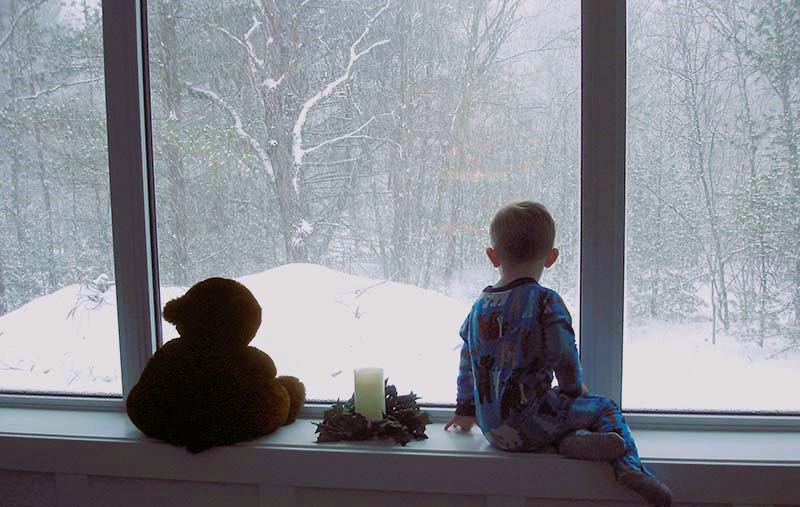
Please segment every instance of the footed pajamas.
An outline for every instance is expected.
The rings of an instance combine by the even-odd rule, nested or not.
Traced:
[[[487,287],[475,302],[460,331],[464,342],[461,350],[456,415],[475,415],[484,435],[493,446],[510,451],[532,451],[553,443],[574,430],[587,429],[597,432],[616,432],[625,440],[626,454],[611,462],[617,475],[629,470],[645,471],[628,427],[617,405],[610,399],[592,395],[581,395],[582,374],[570,316],[564,303],[555,291],[542,287],[534,278],[521,278],[502,287]],[[554,372],[560,386],[551,388]]]

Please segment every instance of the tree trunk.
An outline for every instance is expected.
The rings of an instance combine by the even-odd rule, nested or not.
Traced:
[[[268,142],[266,148],[272,168],[276,195],[278,202],[281,231],[284,243],[285,259],[287,263],[309,263],[308,232],[304,230],[304,201],[300,190],[302,163],[296,164],[292,156],[292,134],[293,120],[296,116],[296,103],[302,95],[299,88],[305,81],[302,67],[294,61],[300,48],[297,43],[297,27],[286,14],[281,12],[276,2],[264,2],[265,24],[273,41],[267,46],[266,57],[269,71],[275,74],[265,77],[276,78],[283,72],[283,81],[279,92],[261,85],[258,92],[264,108],[263,122],[269,139],[276,143]],[[264,80],[259,76],[253,81],[259,83]]]
[[[459,224],[461,223],[464,204],[465,183],[462,176],[467,172],[465,151],[467,144],[468,131],[472,110],[473,92],[479,78],[476,69],[478,47],[480,43],[480,25],[486,10],[486,3],[482,0],[477,0],[474,5],[469,36],[469,41],[464,63],[459,103],[453,119],[450,145],[452,188],[449,224],[444,274],[444,283],[449,280],[456,268],[462,266],[462,260],[458,257],[459,235]]]
[[[6,290],[5,278],[4,274],[6,269],[2,248],[0,248],[0,316],[1,316],[7,313],[9,309],[9,305]]]
[[[715,195],[711,156],[706,157],[705,149],[713,150],[713,135],[711,142],[704,137],[703,115],[714,114],[708,109],[712,106],[698,97],[698,89],[701,85],[701,76],[697,76],[698,68],[702,68],[696,60],[698,56],[691,52],[697,48],[692,45],[691,37],[695,35],[684,33],[680,49],[682,67],[679,71],[686,77],[684,87],[687,103],[687,110],[692,132],[688,133],[691,145],[695,148],[693,154],[690,146],[688,155],[691,163],[696,163],[697,176],[701,183],[704,199],[704,204],[712,239],[713,255],[709,274],[716,285],[716,293],[719,300],[717,315],[727,333],[729,329],[730,317],[720,227]],[[701,111],[703,105],[706,109]]]
[[[391,248],[391,273],[386,273],[387,278],[408,282],[410,253],[408,249],[410,240],[409,236],[412,221],[411,206],[413,199],[411,192],[410,169],[408,155],[412,142],[410,133],[412,128],[413,108],[412,89],[412,73],[409,69],[409,60],[412,56],[409,47],[407,33],[411,30],[406,13],[399,11],[397,25],[401,27],[399,39],[400,52],[399,59],[399,68],[400,122],[397,134],[402,149],[399,160],[394,162],[389,184],[389,189],[392,195],[393,211],[393,218]]]
[[[45,245],[46,249],[45,257],[46,266],[43,270],[45,275],[45,283],[41,292],[44,296],[58,287],[57,264],[55,254],[55,232],[53,224],[54,214],[51,201],[52,199],[50,188],[50,184],[44,157],[43,143],[38,125],[35,121],[30,124],[34,137],[38,168],[39,181],[43,192],[44,212],[46,231]]]
[[[177,33],[177,20],[181,5],[180,0],[162,0],[162,14],[158,16],[158,22],[156,27],[159,44],[157,45],[161,62],[160,69],[161,85],[158,91],[166,117],[164,133],[160,140],[164,157],[164,175],[167,181],[168,203],[162,203],[170,208],[171,216],[171,232],[163,236],[168,242],[172,264],[166,278],[176,285],[189,286],[193,281],[190,246],[192,234],[190,228],[189,205],[191,201],[186,178],[184,161],[180,144],[183,112],[180,83],[178,55],[180,51],[180,44]]]

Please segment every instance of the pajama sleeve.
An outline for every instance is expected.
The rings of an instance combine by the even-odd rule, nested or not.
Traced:
[[[457,379],[457,394],[456,415],[475,416],[474,385],[474,379],[472,369],[472,364],[468,338],[468,334],[470,315],[462,325],[460,331],[460,335],[464,341],[461,347],[459,365],[459,371]]]
[[[552,359],[553,370],[558,381],[560,392],[573,396],[580,396],[582,391],[582,372],[570,314],[562,300],[556,293],[549,299],[545,313],[544,332],[548,357]]]

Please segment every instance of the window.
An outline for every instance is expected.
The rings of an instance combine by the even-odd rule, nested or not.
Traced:
[[[800,382],[800,267],[797,254],[800,249],[798,165],[797,150],[800,35],[796,2],[654,2],[632,1],[628,5],[628,90],[625,333],[622,401],[625,408],[676,411],[799,412],[800,404],[787,388]]]
[[[161,292],[166,300],[208,276],[236,277],[250,287],[265,309],[262,327],[253,344],[272,355],[280,371],[303,379],[310,399],[348,398],[353,390],[353,368],[378,365],[400,390],[413,390],[429,403],[453,403],[460,345],[458,330],[479,290],[497,280],[484,254],[490,217],[499,206],[514,199],[542,199],[556,216],[561,260],[545,277],[577,309],[579,245],[579,2],[544,5],[534,1],[462,2],[350,2],[200,3],[154,0],[148,3],[153,123]],[[167,323],[165,340],[177,334]]]
[[[109,197],[101,15],[98,6],[45,2],[4,2],[0,9],[0,140],[3,156],[0,160],[0,214],[0,391],[120,396],[121,390],[115,282]]]
[[[724,11],[700,2],[632,3],[616,2],[542,3],[530,1],[450,2],[308,2],[197,2],[149,1],[132,0],[104,3],[103,46],[115,273],[112,278],[118,299],[121,390],[127,393],[160,339],[160,305],[205,276],[237,277],[254,290],[266,313],[256,344],[275,357],[280,371],[303,377],[313,399],[349,396],[353,366],[380,365],[401,389],[414,389],[429,403],[452,404],[459,340],[455,332],[477,290],[495,280],[482,257],[486,223],[499,203],[539,194],[556,215],[562,259],[544,280],[564,295],[582,332],[581,349],[586,381],[594,391],[622,400],[624,410],[679,411],[797,412],[798,407],[769,405],[761,397],[721,404],[712,396],[685,397],[700,381],[694,376],[676,401],[674,385],[651,373],[681,369],[695,349],[670,349],[684,355],[670,360],[653,329],[709,329],[701,346],[714,352],[759,351],[769,369],[796,361],[797,249],[796,93],[796,51],[773,51],[767,42],[785,36],[784,48],[797,48],[796,13],[785,3],[738,5]],[[27,20],[59,20],[73,32],[83,26],[74,11],[19,2],[19,22],[0,7],[0,58],[12,58],[5,33]],[[46,114],[73,108],[90,116],[101,81],[48,91]],[[91,147],[63,132],[51,157],[80,159],[103,155],[102,124],[93,124],[102,133]],[[88,57],[63,58],[68,45],[60,37],[56,44],[63,75],[89,81]],[[688,131],[686,86],[703,94],[702,136]],[[19,254],[7,243],[0,245],[4,287]],[[450,322],[403,315],[437,306]],[[438,338],[435,345],[404,327],[410,319]],[[11,139],[8,102],[0,102],[3,140]],[[678,65],[687,61],[699,75],[687,85]],[[791,386],[796,367],[769,381]],[[12,234],[14,221],[5,221],[0,234]],[[700,43],[678,51],[690,35]],[[97,221],[80,233],[97,235]],[[690,257],[674,254],[681,247],[692,249]],[[12,165],[0,161],[5,181]],[[35,143],[13,148],[29,154]],[[629,72],[626,92],[626,28]],[[0,333],[3,354],[10,340]],[[704,179],[715,190],[702,192]],[[100,203],[81,212],[97,213]]]

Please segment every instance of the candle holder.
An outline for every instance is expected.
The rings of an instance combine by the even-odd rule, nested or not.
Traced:
[[[369,440],[375,438],[392,438],[395,442],[404,446],[412,440],[423,440],[428,438],[424,429],[431,421],[429,414],[419,408],[416,401],[419,397],[412,392],[406,395],[398,395],[395,386],[389,385],[388,379],[384,381],[384,396],[385,410],[380,420],[372,422],[356,410],[355,395],[345,402],[338,400],[324,413],[322,421],[316,424],[317,443],[345,441]]]

